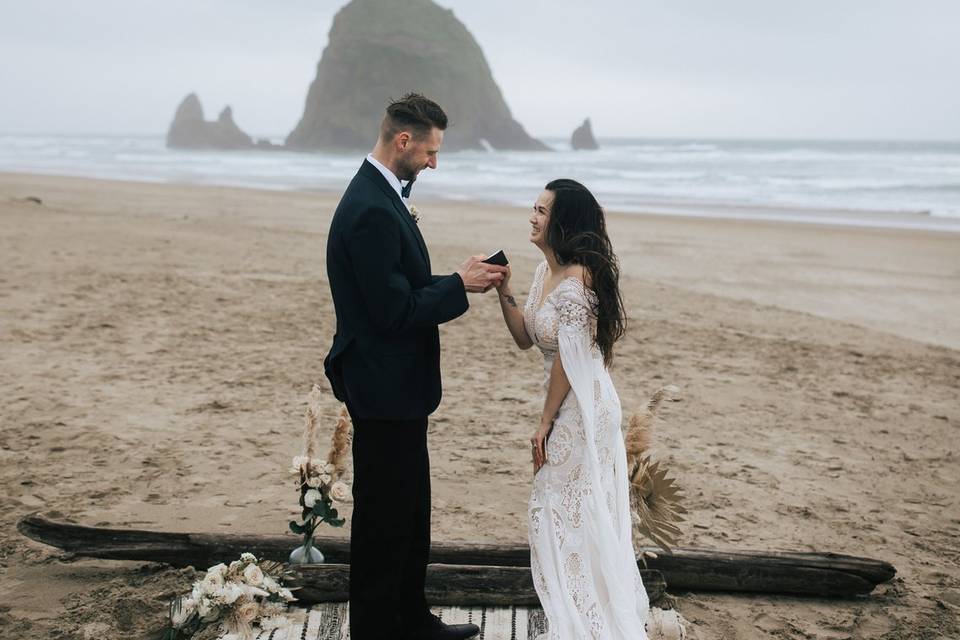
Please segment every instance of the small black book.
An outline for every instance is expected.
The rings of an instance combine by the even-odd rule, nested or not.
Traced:
[[[507,257],[502,249],[484,259],[482,262],[502,266],[507,266],[509,263]]]

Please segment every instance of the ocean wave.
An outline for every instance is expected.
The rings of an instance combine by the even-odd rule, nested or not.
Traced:
[[[950,208],[934,210],[927,213],[933,217],[939,218],[960,219],[960,206],[955,208]]]
[[[605,206],[629,209],[633,203],[657,201],[675,205],[694,201],[723,210],[735,206],[812,208],[855,211],[884,220],[880,212],[929,212],[929,217],[955,219],[960,216],[960,144],[741,141],[621,140],[605,145],[600,151],[583,153],[561,150],[549,153],[467,151],[441,154],[439,171],[424,172],[415,192],[434,197],[487,200],[528,206],[546,182],[557,177],[574,177],[593,189]],[[275,189],[340,189],[352,176],[365,154],[189,151],[167,150],[162,136],[1,136],[0,141],[0,170],[21,171],[135,180],[241,185]]]
[[[866,191],[889,192],[939,193],[956,194],[960,194],[960,183],[932,183],[928,184],[910,183],[896,183],[898,184],[880,185],[869,187],[862,187],[861,190]]]

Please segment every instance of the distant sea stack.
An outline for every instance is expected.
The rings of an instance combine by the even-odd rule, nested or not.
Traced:
[[[588,117],[573,133],[571,139],[571,145],[574,150],[598,150],[599,146],[593,134],[592,129],[591,122]]]
[[[547,146],[530,136],[512,116],[481,49],[475,39],[451,11],[440,7],[430,0],[353,0],[337,13],[307,98],[304,113],[299,123],[286,139],[287,147],[299,150],[363,150],[372,147],[385,107],[391,99],[415,91],[437,101],[449,116],[449,127],[445,134],[443,150],[485,149],[486,145],[499,150],[549,150]]]
[[[239,128],[233,120],[231,107],[227,106],[220,114],[217,120],[211,122],[205,121],[202,106],[196,94],[191,93],[181,103],[176,112],[167,135],[167,144],[168,148],[191,149],[217,149],[234,150],[255,148],[252,139]]]

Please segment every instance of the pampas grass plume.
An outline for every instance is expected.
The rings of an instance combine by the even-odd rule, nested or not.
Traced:
[[[345,405],[341,407],[332,438],[330,451],[328,457],[328,462],[334,465],[337,476],[344,476],[348,469],[348,461],[351,450],[352,438],[352,423]]]
[[[650,447],[651,436],[654,420],[661,404],[666,399],[675,400],[679,399],[680,389],[674,385],[667,385],[657,390],[648,401],[642,413],[636,413],[631,416],[625,439],[625,443],[628,465],[632,466],[647,453]]]
[[[317,430],[319,422],[321,389],[318,385],[314,384],[310,393],[307,399],[307,408],[305,413],[304,436],[304,449],[306,457],[311,460],[316,457],[317,441]]]

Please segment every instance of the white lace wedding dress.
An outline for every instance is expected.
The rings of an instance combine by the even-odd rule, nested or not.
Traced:
[[[545,261],[538,267],[523,314],[526,331],[544,356],[545,386],[558,353],[572,389],[563,402],[546,445],[547,462],[534,477],[528,509],[529,538],[534,585],[547,619],[547,632],[541,640],[643,640],[648,637],[645,627],[650,615],[648,599],[637,566],[633,548],[625,447],[621,433],[621,404],[598,348],[593,344],[595,293],[576,278],[566,278],[544,298],[542,292],[548,267]],[[662,637],[662,616],[657,615],[655,637]]]

